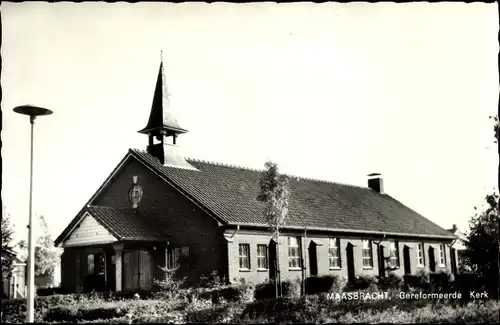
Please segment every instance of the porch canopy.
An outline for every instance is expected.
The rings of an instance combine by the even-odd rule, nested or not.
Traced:
[[[77,291],[86,290],[113,290],[118,291],[130,289],[150,289],[154,278],[161,272],[154,265],[164,265],[168,239],[160,219],[155,216],[140,212],[136,209],[123,209],[100,206],[87,206],[81,212],[56,240],[56,244],[62,245],[65,249],[63,260],[64,268],[63,280],[69,288],[73,288]]]

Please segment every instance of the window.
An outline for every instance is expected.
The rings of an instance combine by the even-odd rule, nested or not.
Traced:
[[[439,250],[440,266],[446,266],[445,252],[445,248],[444,244],[440,244],[439,246]]]
[[[168,254],[167,261],[167,267],[170,271],[171,270],[179,266],[178,264],[179,254],[180,249],[178,248],[170,247],[169,246],[167,256]]]
[[[189,256],[189,248],[188,246],[185,246],[181,247],[169,247],[167,251],[167,268],[171,270],[180,267],[180,259],[182,258],[186,260]]]
[[[389,267],[394,268],[400,267],[399,266],[399,255],[398,242],[396,241],[390,241],[389,244],[390,244],[389,249],[389,254],[390,252],[389,259]]]
[[[240,270],[250,270],[250,245],[248,244],[239,244],[239,266]]]
[[[88,274],[94,274],[95,265],[94,264],[94,254],[91,254],[87,256],[87,260]]]
[[[96,254],[94,256],[95,269],[94,271],[95,273],[100,275],[104,275],[105,269],[105,255],[102,251],[102,253]]]
[[[288,246],[289,264],[289,268],[292,269],[300,269],[301,267],[301,257],[300,242],[300,238],[298,237],[288,237]]]
[[[98,275],[103,275],[105,271],[105,255],[102,251],[101,253],[93,254],[89,254],[87,257],[87,266],[88,274],[91,275],[95,274]]]
[[[330,269],[341,268],[340,244],[340,242],[339,238],[330,238],[329,241],[329,267]]]
[[[268,249],[267,245],[262,244],[258,244],[257,247],[257,265],[258,269],[268,269]]]
[[[362,243],[362,252],[363,268],[372,268],[373,266],[372,244],[371,240],[363,240]]]
[[[419,243],[417,247],[417,262],[418,266],[422,267],[425,266],[424,250],[424,246],[423,243]]]

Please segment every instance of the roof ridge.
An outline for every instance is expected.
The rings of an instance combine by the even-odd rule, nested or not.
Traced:
[[[221,162],[205,160],[200,158],[189,157],[185,157],[186,160],[205,164],[209,164],[217,166],[240,169],[257,172],[262,172],[265,170],[262,168],[255,168],[234,164],[230,164]],[[353,184],[343,183],[335,181],[328,180],[310,177],[301,176],[287,173],[281,173],[291,179],[295,179],[299,181],[301,180],[305,180],[323,183],[335,185],[348,186],[361,189],[366,189],[364,190],[370,189],[367,187]],[[129,149],[133,151],[137,151],[148,154],[146,151],[139,149]]]
[[[196,162],[202,163],[215,165],[217,166],[233,168],[247,170],[252,171],[256,171],[260,172],[264,170],[241,165],[225,163],[218,161],[211,161],[198,158],[190,157],[185,157],[186,160]]]
[[[88,208],[108,209],[116,210],[120,211],[122,210],[126,211],[131,210],[136,210],[131,207],[130,208],[122,207],[116,207],[101,205],[87,205]]]
[[[362,186],[353,184],[343,183],[335,181],[328,180],[311,177],[300,176],[296,175],[288,174],[282,174],[289,177],[294,178],[297,180],[306,180],[318,182],[322,183],[333,184],[335,185],[348,186],[363,189],[369,189],[366,187]]]

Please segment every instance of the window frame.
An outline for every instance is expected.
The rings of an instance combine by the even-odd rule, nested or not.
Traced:
[[[423,268],[424,267],[425,267],[426,260],[425,259],[425,248],[424,243],[418,243],[417,246],[417,267]],[[420,264],[420,259],[423,262],[421,263]]]
[[[373,249],[372,240],[368,239],[369,240],[362,240],[362,264],[363,269],[373,269],[374,262],[373,259]],[[369,256],[364,256],[367,249],[369,252]],[[365,260],[367,260],[369,261],[369,265],[365,265]],[[365,243],[368,243],[368,248],[365,248]]]
[[[190,247],[188,246],[172,247],[173,246],[169,247],[168,246],[166,260],[167,258],[167,264],[166,262],[167,269],[172,270],[179,268],[181,266],[181,262],[180,259],[183,258],[183,262],[186,263],[186,260],[189,259],[190,255]],[[190,265],[186,265],[187,268]]]
[[[439,244],[439,266],[442,267],[446,267],[446,256],[445,252],[446,252],[444,244]]]
[[[268,270],[269,268],[269,260],[268,245],[266,244],[257,244],[257,269],[260,270]],[[262,251],[258,249],[260,248],[264,248],[263,253],[265,254],[261,255]],[[264,265],[262,265],[262,260],[263,262]]]
[[[297,236],[289,236],[288,239],[288,262],[289,270],[301,270],[302,268],[302,253],[301,238]],[[297,245],[292,245],[292,239],[296,241]],[[297,266],[292,266],[293,262],[291,261],[296,261]],[[293,252],[296,251],[298,255],[292,255],[291,253]]]
[[[329,240],[328,251],[329,269],[332,270],[338,270],[342,268],[342,263],[340,245],[340,238],[330,237]],[[337,265],[333,265],[333,261],[337,261]],[[331,253],[334,251],[336,252],[336,256],[335,256]],[[334,246],[331,246],[333,242]]]
[[[96,270],[95,267],[95,254],[92,253],[87,255],[87,274],[90,275],[94,275]]]
[[[400,267],[399,248],[399,242],[396,240],[390,240],[389,243],[389,261],[388,266],[391,268],[396,269]],[[392,265],[393,261],[395,261],[395,265]],[[394,257],[393,255],[394,252]]]
[[[238,247],[239,249],[238,254],[239,266],[239,270],[242,271],[250,271],[251,269],[251,259],[250,248],[250,244],[246,243],[240,243]],[[248,261],[248,267],[242,266],[242,259],[245,259],[245,257]],[[246,256],[244,255],[242,255],[242,247],[246,247],[247,249]]]

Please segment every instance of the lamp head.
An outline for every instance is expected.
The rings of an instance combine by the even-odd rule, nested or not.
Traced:
[[[14,112],[25,115],[30,115],[28,116],[32,117],[47,115],[51,115],[53,112],[50,110],[45,108],[29,105],[24,105],[13,108]]]

